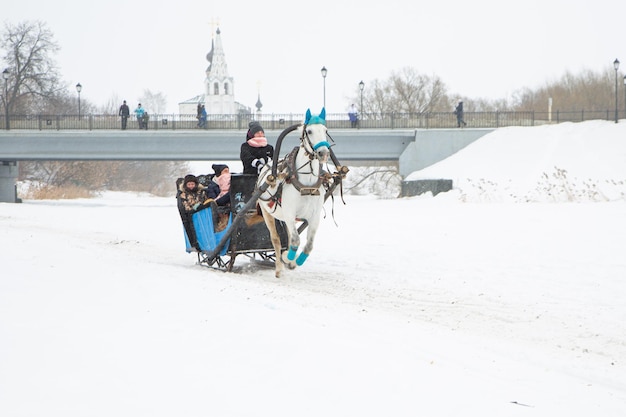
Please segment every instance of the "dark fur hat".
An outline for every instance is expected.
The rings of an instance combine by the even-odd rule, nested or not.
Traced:
[[[193,182],[197,184],[198,186],[199,182],[196,176],[191,174],[187,174],[184,179],[184,183],[185,185],[189,182]]]

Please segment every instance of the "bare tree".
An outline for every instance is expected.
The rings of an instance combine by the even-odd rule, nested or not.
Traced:
[[[45,23],[37,21],[26,21],[13,25],[5,23],[4,31],[0,40],[0,45],[4,51],[4,60],[8,66],[11,75],[8,82],[9,91],[6,104],[13,113],[29,114],[38,113],[58,100],[64,89],[59,79],[58,69],[52,55],[58,51],[59,47],[53,38],[53,33],[47,28]]]
[[[163,93],[160,92],[154,93],[147,89],[145,89],[140,101],[145,109],[151,113],[158,114],[162,114],[166,109],[167,104],[167,100]]]
[[[375,80],[369,83],[368,88],[364,94],[363,99],[364,112],[370,117],[381,114],[394,112],[405,113],[414,113],[440,111],[448,111],[449,105],[446,94],[447,88],[439,77],[420,74],[413,68],[406,67],[398,71],[394,71],[387,81]]]
[[[364,95],[364,103],[363,105],[368,118],[376,118],[377,116],[387,112],[392,100],[391,96],[390,89],[386,84],[378,80],[375,80],[370,83],[370,87],[367,89],[368,93]]]
[[[399,71],[393,72],[389,81],[395,100],[394,99],[395,106],[394,111],[406,113],[417,113],[441,110],[439,105],[445,95],[446,88],[442,81],[436,76],[432,77],[417,73],[414,68],[405,67]]]
[[[98,107],[97,111],[103,114],[113,114],[117,115],[119,111],[122,101],[117,94],[113,93],[104,105]]]
[[[613,67],[597,74],[591,71],[584,71],[578,74],[567,72],[558,80],[547,84],[536,90],[526,89],[519,93],[515,105],[515,110],[542,110],[547,108],[549,99],[552,99],[553,107],[558,110],[571,111],[575,110],[598,111],[611,110],[614,106],[614,87],[615,73]],[[622,73],[617,77],[622,80]]]
[[[357,195],[363,195],[372,194],[387,198],[396,198],[400,193],[402,177],[398,174],[396,167],[380,166],[369,166],[365,167],[351,167],[350,175],[346,178],[345,191],[350,194]]]
[[[189,169],[188,164],[183,162],[169,161],[23,161],[19,167],[21,180],[30,182],[42,188],[46,187],[58,189],[74,188],[87,190],[90,192],[103,190],[148,192],[160,195],[172,195],[175,191],[174,183],[177,177],[184,176]]]

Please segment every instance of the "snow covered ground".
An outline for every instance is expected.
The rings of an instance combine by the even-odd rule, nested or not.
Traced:
[[[311,256],[302,267],[277,280],[270,268],[239,274],[219,272],[195,265],[195,255],[186,253],[175,199],[109,192],[96,199],[64,201],[26,201],[22,204],[0,204],[0,416],[9,416],[409,416],[624,416],[626,412],[626,197],[626,123],[588,122],[544,127],[500,129],[436,165],[411,175],[415,178],[452,178],[457,188],[449,193],[389,200],[346,195],[346,206],[335,201],[333,221],[330,200]],[[568,175],[552,176],[555,166]]]

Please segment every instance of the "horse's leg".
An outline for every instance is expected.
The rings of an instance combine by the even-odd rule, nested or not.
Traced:
[[[295,256],[296,252],[297,252],[300,240],[295,221],[284,221],[287,232],[288,251],[282,253],[281,259],[284,266],[288,267],[290,269],[296,269]]]
[[[275,276],[279,278],[283,269],[283,264],[281,256],[281,244],[280,237],[277,231],[274,217],[271,216],[261,204],[261,211],[265,222],[270,234],[270,238],[274,249],[276,257],[275,266]]]
[[[287,227],[289,239],[288,238],[289,244],[287,255],[287,260],[293,263],[296,258],[296,254],[300,243],[300,238],[297,229],[295,221],[290,221],[285,223]]]
[[[287,229],[288,235],[288,250],[286,254],[286,259],[285,261],[292,270],[296,266],[294,262],[298,248],[300,244],[300,236],[299,236],[295,219],[295,215],[286,218],[284,222]]]
[[[314,240],[320,221],[320,216],[315,214],[308,222],[307,231],[307,239],[304,247],[302,251],[299,255],[296,260],[296,265],[301,266],[306,260],[313,249]]]
[[[283,256],[283,262],[292,269],[296,267],[295,260],[300,243],[300,235],[299,237],[296,221],[296,202],[299,197],[299,192],[290,187],[283,190],[283,203],[281,207],[282,212],[280,216],[284,223],[287,230],[288,238],[288,250]],[[298,194],[294,194],[295,191]]]
[[[295,264],[296,253],[298,249],[299,243],[299,234],[298,234],[295,221],[290,222],[284,222],[287,230],[288,240],[288,251],[283,252],[283,263],[290,269],[295,269],[297,265]]]

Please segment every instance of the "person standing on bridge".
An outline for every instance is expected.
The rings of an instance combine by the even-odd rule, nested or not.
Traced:
[[[199,122],[197,126],[199,128],[203,128],[203,129],[207,127],[207,112],[204,104],[200,106],[202,107],[201,108],[199,116]]]
[[[464,119],[463,101],[462,100],[458,100],[458,104],[455,108],[454,113],[456,115],[457,121],[457,127],[461,128],[462,123],[464,127],[465,126],[467,125]]]
[[[246,141],[241,145],[240,154],[240,158],[243,164],[243,173],[258,176],[265,165],[273,158],[274,150],[273,146],[268,144],[264,131],[261,125],[258,121],[253,121],[249,123],[249,129],[246,135]]]
[[[355,104],[352,104],[349,109],[348,112],[349,119],[351,123],[351,128],[356,128],[358,124],[358,111]]]
[[[137,108],[134,111],[135,114],[138,122],[139,128],[139,129],[143,129],[144,127],[145,120],[144,115],[145,115],[145,111],[142,107],[141,103],[139,103]],[[145,127],[147,131],[147,123]]]
[[[121,118],[121,128],[122,130],[126,130],[128,117],[129,119],[130,112],[129,108],[126,102],[126,100],[124,100],[122,105],[120,107],[119,111],[119,115]]]

